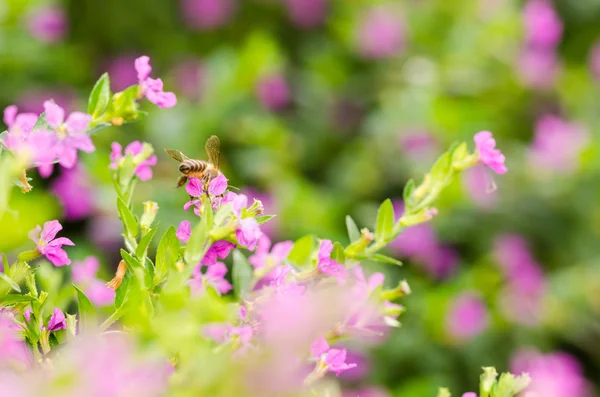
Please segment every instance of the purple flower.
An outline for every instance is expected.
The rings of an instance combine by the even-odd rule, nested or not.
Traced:
[[[79,112],[72,112],[66,120],[64,120],[65,113],[64,109],[52,101],[45,101],[44,104],[46,123],[55,130],[58,140],[55,146],[55,153],[58,159],[59,164],[66,168],[71,168],[75,166],[77,159],[77,151],[81,150],[88,153],[94,152],[95,148],[89,135],[85,134],[92,116]]]
[[[38,225],[29,234],[30,239],[36,243],[38,251],[56,266],[69,265],[71,262],[66,252],[62,248],[63,245],[74,246],[72,241],[65,237],[55,238],[56,234],[62,229],[62,225],[56,220],[45,222],[43,228]]]
[[[529,46],[544,48],[554,48],[561,40],[563,28],[562,23],[558,15],[549,2],[545,0],[529,0],[525,5],[523,14],[526,32],[526,41]]]
[[[207,285],[208,285],[215,289],[219,294],[225,294],[231,290],[232,288],[231,284],[224,278],[227,273],[227,268],[225,264],[221,262],[216,262],[216,263],[208,266],[204,274],[203,274],[201,270],[204,265],[200,264],[193,270],[193,278],[188,282],[194,294],[198,294],[204,291]]]
[[[248,250],[253,251],[257,244],[258,240],[262,234],[258,222],[253,218],[244,218],[239,221],[238,227],[236,231],[236,237],[239,245],[248,248]]]
[[[268,76],[258,81],[256,88],[256,93],[260,101],[265,108],[272,111],[278,111],[287,107],[290,102],[290,91],[287,83],[283,76],[275,73],[274,75]]]
[[[472,392],[467,392],[462,395],[462,397],[478,397],[476,393]]]
[[[143,182],[151,179],[153,175],[152,169],[151,167],[157,164],[157,159],[156,155],[153,155],[147,159],[140,162],[136,167],[134,172]],[[122,151],[122,147],[118,142],[113,142],[111,145],[112,151],[110,156],[111,162],[110,168],[117,169],[119,163],[123,157]],[[131,155],[134,157],[142,153],[143,149],[143,144],[139,141],[133,141],[125,148],[125,155]]]
[[[346,355],[347,353],[345,349],[331,349],[323,336],[312,343],[310,350],[312,355],[325,367],[327,371],[335,372],[337,375],[346,370],[356,367],[356,364],[352,363],[350,364],[346,363]]]
[[[492,169],[492,170],[498,174],[503,174],[507,172],[507,169],[504,164],[505,160],[505,156],[496,148],[495,150],[496,142],[493,138],[492,133],[488,131],[481,131],[474,136],[474,140],[476,145],[476,149],[479,155],[480,162]]]
[[[322,240],[320,246],[318,254],[318,262],[317,267],[321,273],[328,275],[337,279],[339,283],[343,283],[348,277],[348,274],[344,266],[338,263],[334,260],[330,258],[331,253],[333,249],[333,245],[331,240]]]
[[[149,77],[152,70],[150,63],[150,58],[147,56],[143,56],[135,59],[135,66],[138,76],[141,93],[144,96],[151,102],[162,108],[169,108],[175,106],[177,102],[175,94],[171,92],[163,92],[163,83],[161,79],[153,79]]]
[[[183,19],[186,24],[190,29],[199,30],[213,30],[225,25],[229,22],[235,10],[237,4],[232,0],[182,0],[181,6]]]
[[[222,259],[226,259],[232,249],[235,248],[235,244],[229,242],[224,240],[220,240],[214,242],[209,248],[201,261],[201,264],[209,266],[214,264],[217,262],[217,258]]]
[[[29,18],[28,25],[30,33],[37,39],[46,43],[55,43],[60,41],[66,36],[68,25],[68,21],[63,9],[56,6],[50,6],[36,9]]]
[[[264,233],[259,239],[255,253],[248,258],[249,263],[256,269],[266,266],[270,268],[277,268],[289,254],[293,247],[294,243],[291,241],[286,241],[275,244],[269,253],[269,249],[271,245],[271,241]]]
[[[468,340],[482,333],[488,326],[488,312],[482,299],[477,295],[470,293],[464,293],[456,298],[452,303],[446,318],[447,329],[450,335],[454,338],[463,341]]]
[[[34,126],[39,116],[35,113],[18,113],[18,108],[14,105],[9,105],[4,111],[3,121],[7,125],[9,133],[14,134],[21,134],[26,136],[30,133]]]
[[[77,166],[71,169],[62,169],[60,176],[51,183],[51,190],[54,195],[57,196],[63,207],[66,220],[80,220],[92,214],[94,210],[94,203],[93,201],[94,193],[90,179],[91,177],[82,166]]]
[[[589,142],[589,135],[585,128],[579,124],[566,121],[554,115],[544,115],[536,121],[534,140],[530,148],[530,161],[534,167],[542,172],[553,171],[566,173],[573,172],[578,164],[579,156],[581,152]]]
[[[182,242],[187,243],[189,240],[191,233],[191,225],[189,221],[185,220],[180,223],[178,228],[176,232],[176,237]]]
[[[191,177],[189,179],[188,177],[188,182],[185,188],[187,193],[191,196],[194,197],[201,197],[203,193],[203,184],[201,180],[197,178]]]
[[[285,0],[288,14],[293,23],[302,28],[309,29],[322,25],[325,19],[327,11],[327,0]]]
[[[359,52],[366,58],[379,59],[390,57],[396,55],[403,49],[405,37],[402,18],[394,10],[384,6],[371,9],[364,17],[361,23],[357,34],[358,48]]]
[[[48,330],[51,332],[57,331],[62,329],[66,329],[66,319],[64,314],[60,309],[56,308],[55,308],[53,313],[48,323]]]
[[[223,194],[227,188],[228,184],[227,185],[228,179],[221,173],[219,173],[217,177],[214,178],[209,182],[208,191],[209,194],[215,196],[219,196]]]

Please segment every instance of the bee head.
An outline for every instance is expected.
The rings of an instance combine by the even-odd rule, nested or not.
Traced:
[[[191,170],[191,166],[185,163],[181,163],[179,167],[179,171],[184,174],[186,174],[190,172]]]

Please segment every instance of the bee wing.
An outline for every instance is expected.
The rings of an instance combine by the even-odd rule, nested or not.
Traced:
[[[180,162],[184,161],[184,160],[188,158],[181,152],[177,150],[171,149],[164,149],[167,154],[172,158]]]
[[[207,140],[205,147],[208,157],[209,162],[213,164],[219,170],[220,152],[220,141],[218,137],[214,135]]]

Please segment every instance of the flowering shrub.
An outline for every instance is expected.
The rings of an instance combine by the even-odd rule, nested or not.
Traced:
[[[197,220],[170,226],[160,237],[155,219],[159,210],[157,203],[147,200],[140,215],[134,212],[132,202],[137,181],[150,181],[157,158],[151,145],[134,141],[123,151],[119,144],[112,144],[110,171],[117,198],[116,208],[123,227],[124,246],[116,275],[108,284],[96,278],[99,262],[93,257],[73,263],[72,280],[77,302],[76,313],[50,306],[56,297],[37,285],[46,282],[36,273],[37,259],[43,256],[56,267],[70,265],[69,247],[75,244],[66,237],[57,237],[63,226],[56,220],[47,221],[29,234],[36,247],[18,255],[12,263],[4,256],[1,288],[0,357],[3,394],[28,395],[160,396],[165,395],[304,395],[337,393],[338,387],[329,373],[336,376],[357,367],[345,347],[349,343],[375,343],[385,338],[390,327],[399,327],[399,317],[405,309],[398,301],[411,292],[406,281],[387,288],[383,273],[365,274],[363,263],[373,261],[397,267],[401,262],[379,252],[409,227],[429,222],[438,212],[433,203],[460,172],[481,163],[497,173],[505,173],[504,159],[489,131],[475,135],[476,150],[470,153],[466,143],[456,144],[441,156],[420,184],[410,180],[404,188],[404,211],[397,216],[389,198],[379,208],[374,229],[359,228],[351,217],[346,217],[349,245],[310,235],[297,240],[272,243],[261,229],[275,214],[265,214],[262,201],[228,190],[228,180],[221,172],[206,184],[191,176],[185,189],[191,198],[183,209],[194,207]],[[176,104],[174,94],[163,91],[162,81],[150,79],[149,57],[141,57],[135,61],[139,84],[111,94],[109,75],[103,75],[90,94],[88,113],[74,112],[66,118],[64,110],[50,100],[43,103],[45,111],[33,124],[31,115],[18,115],[12,106],[5,113],[9,130],[3,134],[5,177],[20,177],[18,184],[25,193],[32,190],[24,170],[37,167],[41,175],[49,175],[55,162],[68,169],[76,166],[79,151],[94,152],[91,135],[110,124],[118,126],[142,117],[136,101],[143,97],[163,108]],[[528,378],[504,374],[497,380],[495,370],[486,367],[481,379],[480,396],[511,397],[527,386]],[[454,309],[463,313],[480,309],[472,296]],[[50,154],[39,160],[40,141]],[[456,330],[456,334],[479,332],[483,321],[475,330]],[[12,189],[5,183],[1,193],[5,198]],[[150,249],[153,239],[159,242],[155,254]],[[68,285],[53,292],[64,295]],[[231,269],[222,262],[232,257]],[[100,308],[113,305],[107,313]]]

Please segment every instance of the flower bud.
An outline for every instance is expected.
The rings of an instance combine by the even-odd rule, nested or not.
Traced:
[[[247,214],[251,216],[255,216],[262,215],[264,211],[263,205],[261,201],[256,199],[254,199],[252,206],[247,209]]]
[[[420,224],[431,220],[434,216],[438,214],[438,210],[435,208],[427,208],[422,210],[415,214],[402,216],[399,222],[401,226],[406,227]]]
[[[480,397],[488,397],[490,394],[494,385],[496,384],[497,373],[495,367],[483,367],[483,373],[480,378]]]
[[[361,229],[361,235],[359,239],[355,241],[351,244],[344,250],[344,254],[348,257],[352,258],[364,252],[368,245],[373,241],[374,237],[373,233],[366,228]]]
[[[156,202],[148,201],[143,203],[144,211],[140,221],[141,228],[145,231],[149,229],[154,221],[157,214],[159,208]]]
[[[451,397],[451,394],[447,388],[440,388],[438,392],[437,397]]]
[[[389,301],[395,300],[402,297],[410,294],[411,290],[406,280],[402,280],[398,285],[398,286],[393,289],[381,291],[381,299]]]

